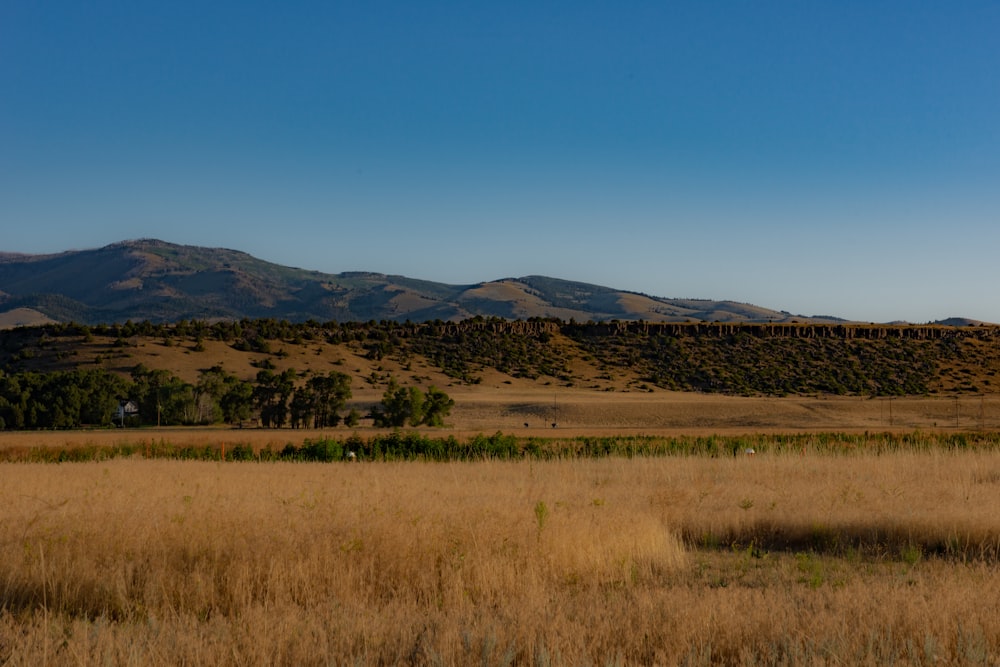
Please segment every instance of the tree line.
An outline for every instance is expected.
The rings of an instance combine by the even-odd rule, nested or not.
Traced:
[[[242,380],[217,365],[200,373],[197,383],[186,382],[166,370],[157,370],[138,365],[127,378],[102,369],[80,369],[42,373],[0,371],[0,430],[153,425],[157,426],[258,423],[265,428],[327,428],[339,425],[356,426],[362,416],[354,407],[342,415],[347,402],[352,396],[350,375],[334,371],[303,377],[292,368],[278,373],[266,368],[259,371],[253,381]],[[392,379],[380,405],[375,405],[367,415],[379,426],[394,427],[426,425],[442,426],[454,403],[444,392],[431,386],[426,393],[415,387],[401,387]],[[138,407],[134,414],[124,411],[126,401]]]

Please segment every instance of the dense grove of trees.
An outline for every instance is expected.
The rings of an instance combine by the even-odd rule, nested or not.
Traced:
[[[128,384],[122,378],[100,370],[75,370],[73,371],[41,374],[28,372],[13,374],[0,373],[0,429],[45,428],[70,428],[84,423],[109,425],[119,405],[119,399],[128,389]]]
[[[133,370],[129,380],[104,370],[0,373],[0,429],[71,428],[82,426],[110,426],[125,418],[129,424],[166,425],[186,425],[219,423],[242,424],[256,415],[264,427],[331,427],[341,423],[340,413],[351,396],[350,377],[333,371],[326,375],[313,375],[301,382],[293,369],[277,375],[264,369],[253,382],[246,382],[216,366],[202,372],[196,384],[187,383],[165,370],[152,370],[140,365]],[[124,417],[118,413],[120,402],[126,399],[135,401],[139,414]],[[348,422],[357,423],[357,412],[348,415]]]
[[[375,426],[390,427],[417,426],[421,425],[434,426],[443,426],[445,417],[449,414],[454,402],[445,392],[431,385],[426,393],[416,387],[400,387],[395,380],[391,380],[380,405],[371,410]]]
[[[114,425],[189,425],[218,423],[241,424],[256,417],[264,428],[329,428],[344,422],[347,426],[356,426],[361,416],[355,408],[342,417],[341,412],[352,395],[350,376],[334,371],[302,378],[292,369],[277,373],[267,369],[259,371],[253,382],[243,381],[218,366],[202,371],[196,384],[187,383],[165,370],[154,370],[138,365],[128,380],[105,370],[0,373],[0,430],[25,429],[58,429],[85,426],[107,427]],[[454,403],[446,393],[432,386],[425,392],[416,387],[401,387],[391,378],[381,404],[373,408],[370,415],[378,426],[393,427],[416,426],[442,426]],[[125,415],[118,409],[127,398],[138,406],[138,415]]]

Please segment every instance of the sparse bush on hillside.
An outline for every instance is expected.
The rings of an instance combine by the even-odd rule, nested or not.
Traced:
[[[723,393],[740,395],[761,394],[778,395],[824,393],[880,396],[929,393],[937,372],[937,360],[949,350],[938,342],[899,339],[854,341],[824,338],[760,338],[744,334],[730,337],[706,336],[673,336],[662,334],[628,334],[612,338],[577,335],[575,340],[600,363],[607,367],[621,366],[637,370],[646,381],[665,389]]]

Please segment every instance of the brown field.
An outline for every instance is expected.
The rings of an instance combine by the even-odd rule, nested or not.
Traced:
[[[14,665],[143,664],[284,665],[323,664],[995,664],[1000,658],[1000,578],[995,574],[1000,541],[1000,453],[929,453],[888,456],[779,456],[455,463],[257,464],[123,460],[86,464],[7,464],[0,466],[0,554],[0,663]]]

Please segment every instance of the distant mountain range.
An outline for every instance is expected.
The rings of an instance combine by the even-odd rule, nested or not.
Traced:
[[[363,272],[329,274],[272,264],[235,250],[179,245],[150,239],[119,242],[102,248],[47,255],[0,253],[0,327],[56,321],[91,324],[133,321],[173,322],[182,319],[277,318],[291,321],[458,320],[479,316],[524,319],[535,317],[601,321],[611,320],[755,322],[836,322],[835,317],[803,317],[737,302],[688,299],[668,299],[601,286],[541,276],[502,279],[468,285],[450,285],[400,276]]]

